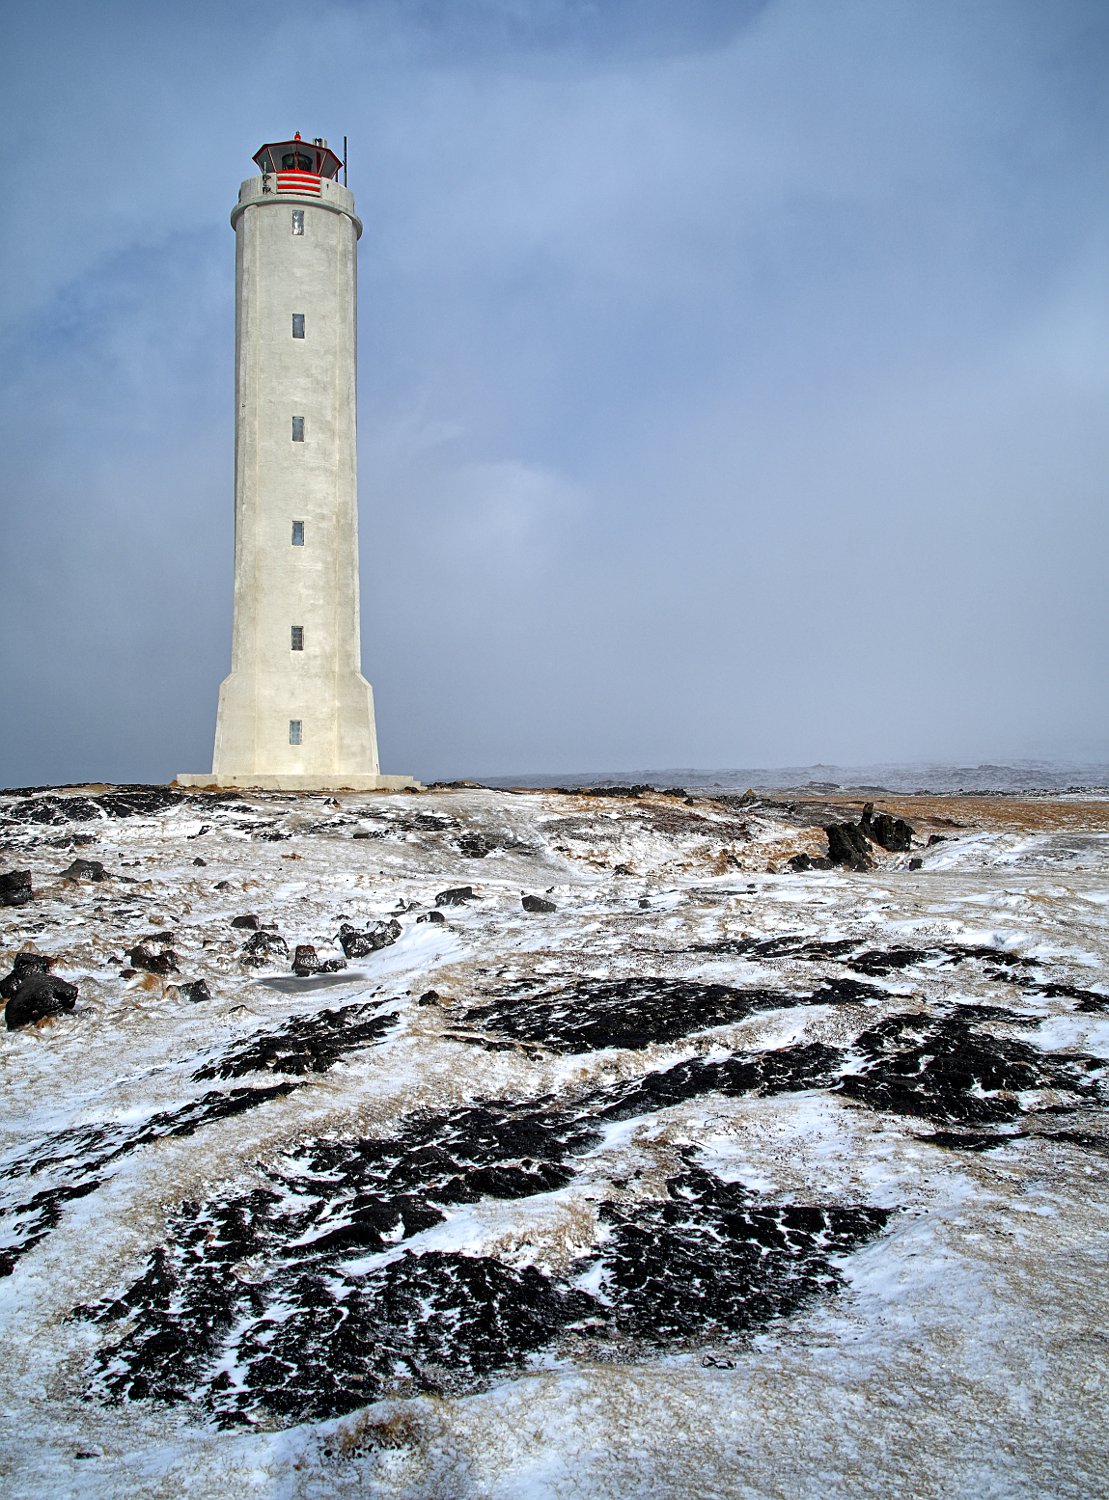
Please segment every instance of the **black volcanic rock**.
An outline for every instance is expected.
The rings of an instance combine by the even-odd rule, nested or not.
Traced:
[[[103,881],[108,878],[103,865],[100,861],[77,858],[61,873],[60,878],[74,881],[87,880],[97,882]]]
[[[867,802],[864,807],[860,820],[859,827],[868,839],[890,852],[906,852],[911,849],[912,840],[915,830],[904,820],[883,812],[874,814],[874,804]]]
[[[11,907],[21,906],[31,901],[33,897],[31,872],[27,870],[13,870],[0,874],[0,906]]]
[[[555,903],[544,898],[528,894],[524,894],[520,900],[524,911],[534,914],[547,914],[555,912],[557,908]]]
[[[288,946],[284,938],[278,933],[267,930],[260,930],[253,933],[244,945],[239,960],[245,965],[260,968],[275,958],[288,958]]]
[[[347,923],[341,925],[337,939],[347,959],[363,957],[393,944],[400,937],[402,930],[400,923],[394,920],[375,923],[367,929],[360,930]]]
[[[5,1012],[6,1029],[15,1030],[45,1018],[57,1016],[73,1010],[79,993],[78,986],[41,970],[31,970],[22,978],[14,995],[8,1000]]]
[[[128,955],[130,963],[133,968],[161,976],[165,976],[178,971],[177,955],[174,950],[159,941],[164,935],[158,935],[154,938],[144,940],[130,949]]]
[[[449,905],[463,905],[474,898],[474,893],[472,887],[467,885],[443,890],[436,895],[435,902],[437,907]]]
[[[842,866],[858,871],[865,871],[872,868],[871,845],[859,825],[848,822],[828,824],[825,829],[828,840],[830,861],[833,866]]]

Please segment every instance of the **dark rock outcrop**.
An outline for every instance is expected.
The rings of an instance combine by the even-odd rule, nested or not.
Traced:
[[[495,850],[496,846],[479,833],[471,832],[462,835],[457,842],[458,851],[466,858],[483,858]]]
[[[825,829],[829,846],[829,858],[833,866],[842,866],[858,871],[865,871],[874,867],[871,855],[871,845],[859,825],[847,822],[828,824]]]
[[[867,838],[889,852],[907,852],[911,847],[915,830],[904,820],[883,812],[874,814],[874,804],[867,802],[864,807],[860,820],[859,827]]]

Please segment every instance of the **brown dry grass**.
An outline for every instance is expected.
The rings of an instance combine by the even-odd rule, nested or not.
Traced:
[[[1013,797],[898,795],[808,797],[791,794],[790,800],[797,803],[834,801],[838,805],[860,813],[866,801],[873,801],[876,809],[904,818],[916,827],[939,831],[955,827],[1047,832],[1061,830],[1109,831],[1109,800],[1028,799]]]

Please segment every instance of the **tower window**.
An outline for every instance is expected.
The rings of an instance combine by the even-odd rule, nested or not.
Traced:
[[[292,313],[292,337],[295,339],[304,339],[305,335],[305,315],[302,313]]]
[[[282,154],[282,170],[295,170],[312,173],[314,163],[308,155],[296,152]]]
[[[289,743],[292,745],[300,745],[302,742],[302,721],[293,719],[289,721]]]
[[[296,546],[304,546],[304,521],[295,519],[292,523],[292,532],[291,545]]]
[[[303,651],[304,647],[304,631],[303,626],[295,625],[291,627],[291,651]]]
[[[291,231],[293,235],[304,235],[304,210],[295,208],[292,212],[292,229]]]
[[[304,442],[305,439],[304,434],[305,420],[303,416],[292,416],[292,441],[297,442]]]

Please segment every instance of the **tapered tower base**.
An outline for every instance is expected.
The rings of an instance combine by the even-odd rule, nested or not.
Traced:
[[[326,778],[310,775],[229,775],[217,776],[213,773],[177,775],[174,785],[181,788],[224,789],[246,789],[292,791],[356,791],[422,789],[421,784],[412,777],[401,775],[364,774],[338,775]]]

